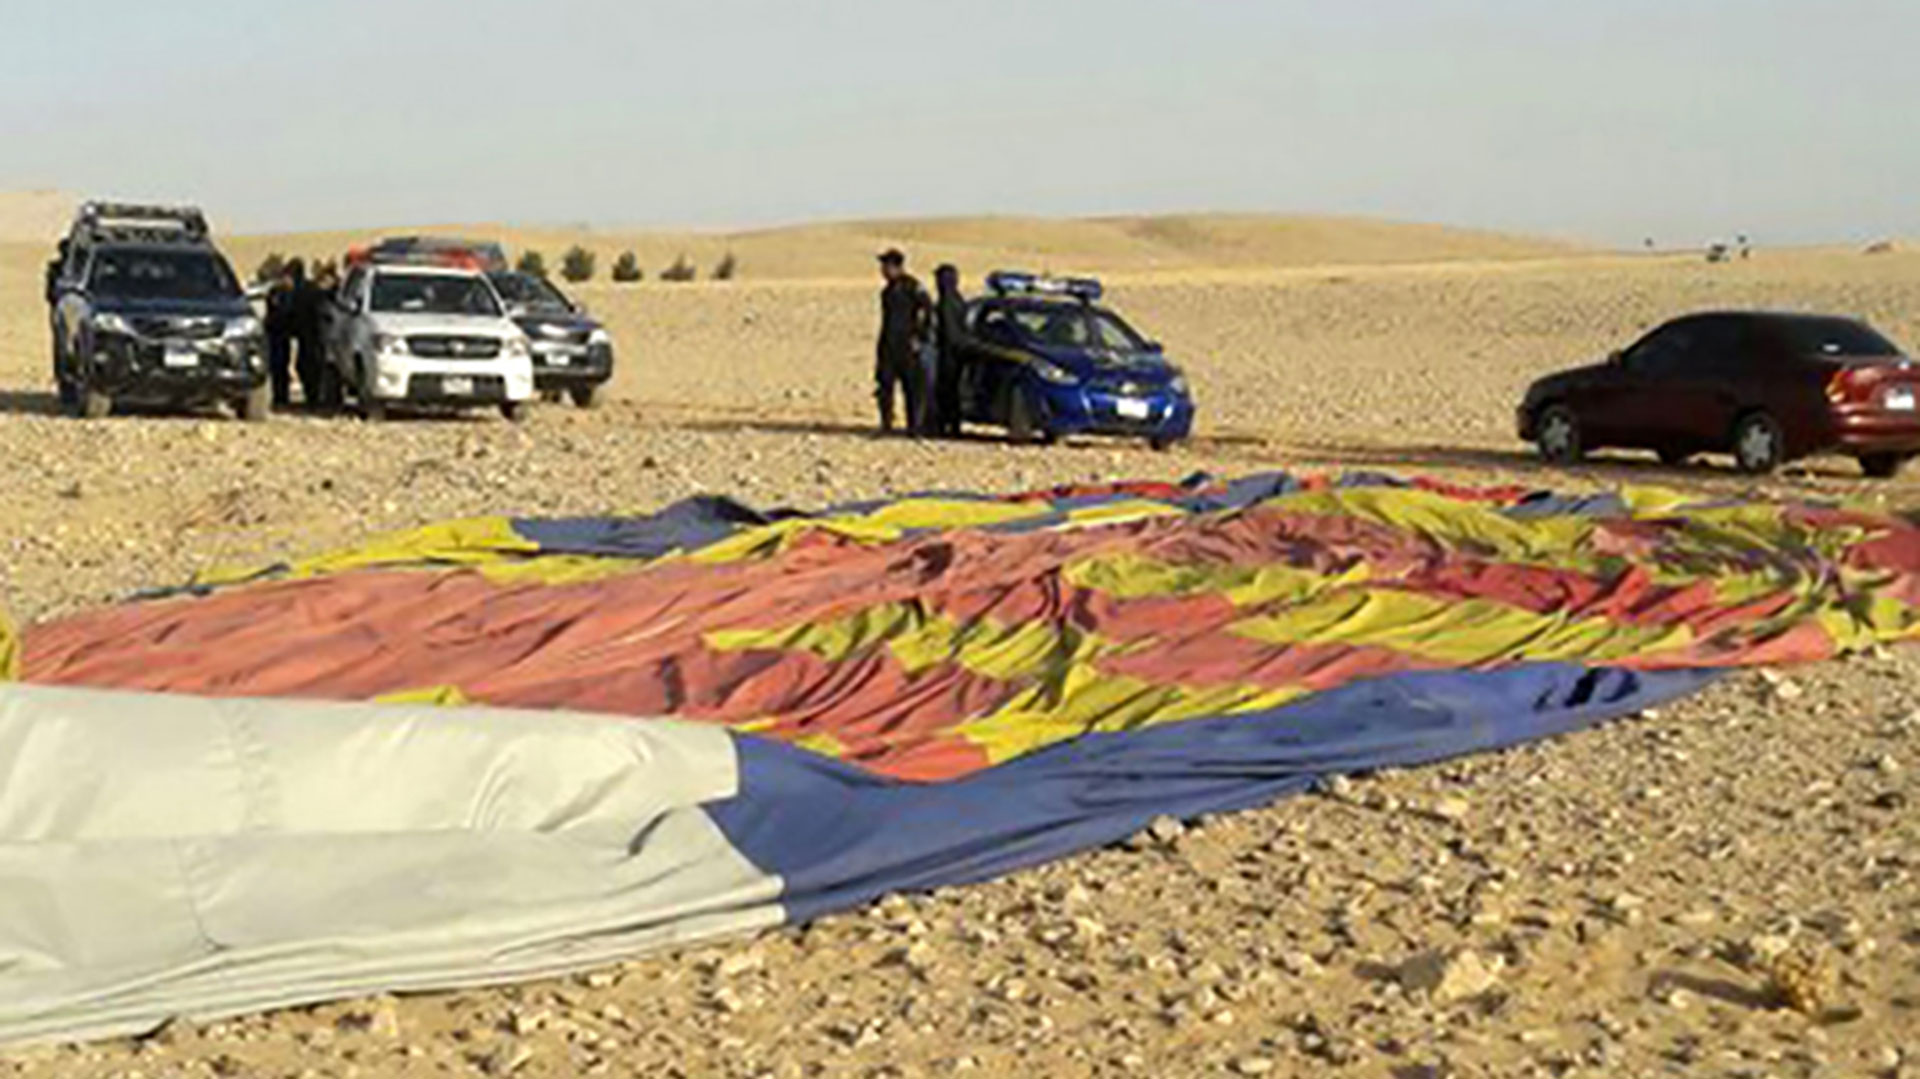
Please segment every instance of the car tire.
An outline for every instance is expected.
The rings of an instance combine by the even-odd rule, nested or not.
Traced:
[[[1895,477],[1910,459],[1909,455],[1896,453],[1871,453],[1860,455],[1858,459],[1863,472],[1868,478],[1883,479],[1890,479]]]
[[[1579,463],[1585,456],[1585,448],[1578,418],[1569,406],[1557,403],[1543,410],[1536,424],[1535,439],[1540,456],[1549,463],[1564,465]]]
[[[600,406],[605,398],[604,384],[597,384],[589,386],[575,387],[569,391],[572,400],[576,407],[583,409],[594,409]]]
[[[530,413],[529,403],[524,401],[510,401],[501,403],[500,410],[505,419],[512,423],[522,423],[527,419]]]
[[[1753,411],[1742,416],[1736,421],[1731,436],[1733,453],[1738,471],[1752,475],[1765,475],[1774,472],[1784,461],[1784,435],[1778,422],[1769,414],[1763,411]]]
[[[1039,440],[1047,436],[1040,426],[1039,420],[1029,394],[1015,387],[1009,394],[1006,425],[1010,441],[1023,444]]]
[[[243,422],[255,423],[264,422],[269,418],[272,410],[272,389],[270,384],[263,384],[252,389],[236,402],[235,411]]]
[[[106,418],[111,414],[113,407],[113,398],[105,392],[91,387],[83,387],[80,393],[79,417],[88,420],[97,420]]]

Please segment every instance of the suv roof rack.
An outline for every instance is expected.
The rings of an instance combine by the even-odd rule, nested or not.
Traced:
[[[69,235],[93,243],[113,242],[202,244],[208,241],[208,226],[204,215],[198,207],[99,201],[90,201],[79,207]]]

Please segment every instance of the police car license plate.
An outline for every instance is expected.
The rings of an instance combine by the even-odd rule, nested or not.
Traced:
[[[469,395],[473,392],[474,384],[470,377],[445,377],[441,384],[443,394],[451,396],[462,396]]]
[[[1147,419],[1151,414],[1151,407],[1148,401],[1135,398],[1118,398],[1115,404],[1115,411],[1122,417],[1132,419]]]
[[[182,346],[166,346],[163,356],[164,367],[173,368],[190,368],[199,366],[200,357],[197,351],[190,347]]]
[[[1897,387],[1887,391],[1884,397],[1885,407],[1891,410],[1910,411],[1915,410],[1916,402],[1914,391],[1910,388],[1904,387]]]

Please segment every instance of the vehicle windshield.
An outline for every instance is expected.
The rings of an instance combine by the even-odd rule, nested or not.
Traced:
[[[457,315],[499,317],[501,310],[494,291],[482,277],[438,274],[381,273],[372,284],[370,309],[378,313]]]
[[[1867,325],[1850,319],[1832,318],[1795,318],[1786,323],[1785,332],[1796,351],[1806,355],[1841,357],[1884,357],[1901,355],[1899,347]]]
[[[1009,312],[1012,321],[1025,336],[1039,345],[1066,348],[1093,348],[1125,352],[1146,352],[1145,340],[1113,312],[1101,308],[1065,303],[1018,307]]]
[[[240,295],[238,282],[224,258],[208,250],[109,248],[95,253],[88,287],[97,295],[130,299],[162,299],[196,301],[226,300]]]
[[[490,279],[504,301],[511,305],[523,307],[533,312],[559,314],[571,313],[572,307],[564,296],[549,282],[534,275],[516,272],[488,275]]]

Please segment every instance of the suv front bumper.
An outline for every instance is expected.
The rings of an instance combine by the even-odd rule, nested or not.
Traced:
[[[268,377],[264,340],[261,336],[191,340],[167,340],[105,332],[94,338],[89,379],[95,387],[115,396],[151,397],[185,401],[218,399],[246,393],[265,383]]]
[[[612,345],[562,346],[534,342],[532,358],[536,389],[541,390],[563,390],[586,386],[597,386],[611,379],[614,359]]]
[[[408,356],[382,356],[372,373],[371,397],[386,401],[452,405],[518,402],[531,400],[535,393],[533,368],[527,359],[476,361],[440,360]]]

